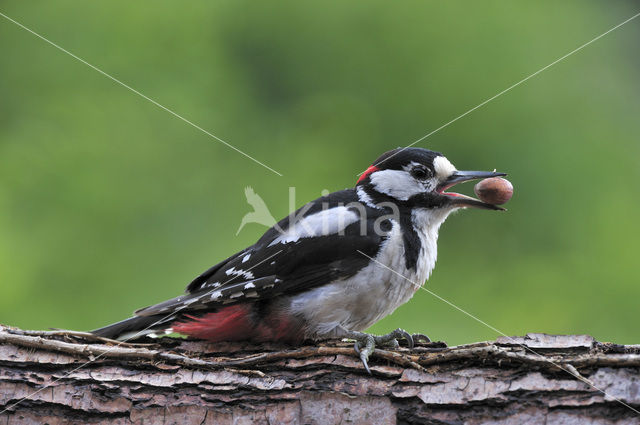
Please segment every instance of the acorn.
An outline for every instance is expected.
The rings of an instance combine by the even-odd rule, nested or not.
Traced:
[[[508,180],[498,177],[483,179],[474,186],[474,191],[478,198],[483,202],[495,205],[500,205],[504,204],[510,200],[513,194],[513,186]]]

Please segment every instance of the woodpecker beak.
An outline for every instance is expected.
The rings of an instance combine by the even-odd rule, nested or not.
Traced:
[[[455,185],[466,181],[496,177],[506,176],[506,173],[477,171],[455,171],[451,176],[437,187],[436,191],[449,199],[450,204],[459,207],[470,207],[494,210],[500,210],[504,211],[505,209],[499,206],[483,202],[472,197],[453,192],[446,192],[447,189]]]

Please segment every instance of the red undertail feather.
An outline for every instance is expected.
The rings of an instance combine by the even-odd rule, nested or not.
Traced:
[[[216,312],[207,314],[201,317],[197,317],[186,315],[186,317],[192,320],[175,323],[172,326],[172,331],[202,339],[209,340],[214,342],[223,341],[233,341],[246,339],[247,335],[252,334],[252,328],[249,317],[249,307],[245,305],[233,305],[222,309]]]
[[[302,327],[298,321],[283,314],[272,313],[257,320],[256,315],[252,310],[253,304],[238,304],[226,307],[216,312],[206,314],[200,317],[186,315],[183,321],[176,322],[171,326],[174,332],[214,342],[225,341],[241,341],[250,340],[260,342],[270,341],[299,342],[304,339]]]

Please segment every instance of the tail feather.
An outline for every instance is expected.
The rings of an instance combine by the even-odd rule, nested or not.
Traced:
[[[179,333],[214,342],[223,341],[230,341],[251,339],[254,330],[253,325],[250,319],[250,311],[253,305],[246,305],[238,304],[222,308],[222,309],[216,312],[212,312],[200,317],[185,315],[184,319],[173,324],[173,330]]]
[[[90,332],[96,335],[107,338],[122,340],[134,338],[154,333],[160,330],[166,329],[170,322],[176,319],[173,317],[168,317],[165,315],[142,316],[144,317],[135,316],[95,330]]]

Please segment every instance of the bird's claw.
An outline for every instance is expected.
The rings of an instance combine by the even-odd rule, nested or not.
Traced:
[[[376,345],[384,346],[389,345],[396,350],[399,346],[398,339],[403,339],[407,341],[408,348],[412,350],[415,341],[423,341],[430,342],[430,340],[426,335],[420,334],[416,334],[412,335],[402,329],[399,328],[385,335],[377,336],[359,332],[348,332],[347,337],[355,340],[354,346],[354,350],[361,360],[366,371],[371,374],[368,364],[369,357],[373,352]]]
[[[371,375],[370,369],[368,365],[368,358],[373,352],[375,348],[375,341],[373,336],[368,334],[360,333],[356,333],[358,334],[352,337],[356,340],[354,344],[354,349],[356,353],[360,358],[363,364],[366,371]],[[362,349],[359,344],[363,344],[364,346]]]
[[[412,335],[414,342],[421,341],[428,343],[432,342],[430,338],[427,335],[423,334],[417,333]]]
[[[399,347],[398,339],[403,339],[407,341],[408,348],[411,349],[414,347],[414,340],[411,334],[402,329],[399,328],[385,335],[375,337],[376,344],[381,345],[391,345],[394,349]]]
[[[359,342],[357,339],[354,343],[354,350],[359,357],[360,354]]]

